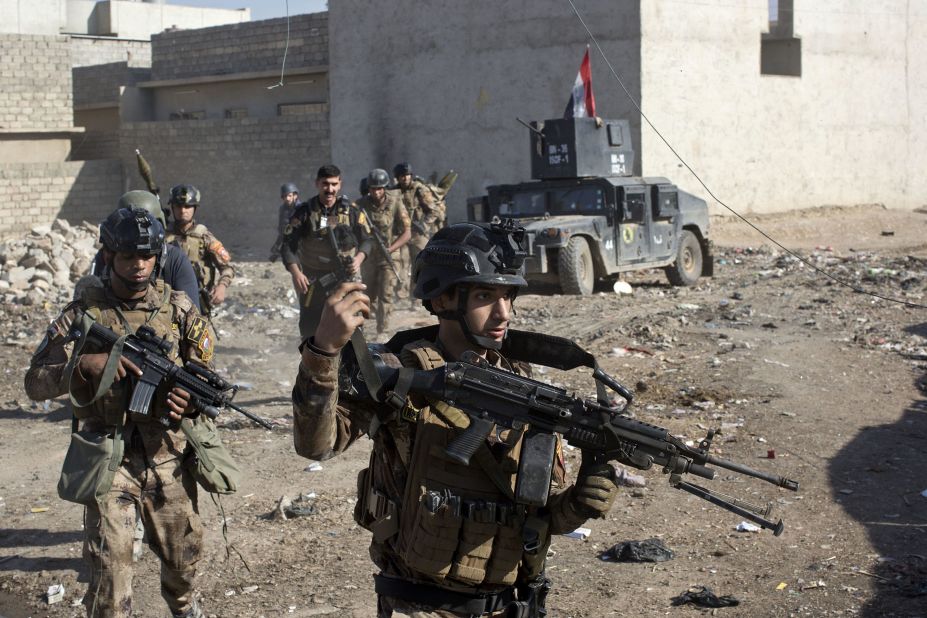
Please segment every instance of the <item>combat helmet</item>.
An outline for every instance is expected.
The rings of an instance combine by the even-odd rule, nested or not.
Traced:
[[[156,265],[150,277],[156,278],[163,263],[163,258],[166,247],[164,226],[144,208],[118,208],[106,218],[100,226],[100,240],[105,248],[114,253],[133,253],[148,256],[157,256]],[[136,283],[120,277],[121,281],[131,289],[136,290],[145,288]]]
[[[200,192],[194,185],[180,184],[172,187],[170,194],[169,204],[174,205],[186,205],[196,207],[200,204]]]
[[[417,256],[413,268],[414,297],[421,299],[426,309],[442,318],[457,320],[469,342],[485,349],[500,349],[501,342],[473,334],[466,320],[466,312],[469,287],[477,284],[505,286],[514,286],[516,290],[528,286],[524,276],[524,262],[526,255],[524,244],[525,230],[510,219],[502,223],[459,223],[439,230]],[[453,286],[458,286],[458,304],[456,309],[435,313],[430,302]]]
[[[405,175],[409,175],[413,174],[411,164],[407,162],[400,162],[395,165],[393,171],[394,177],[397,179]]]
[[[283,183],[280,188],[280,198],[286,197],[287,193],[292,193],[299,194],[299,190],[297,186],[293,183]]]
[[[155,195],[148,191],[140,190],[134,190],[126,193],[121,196],[118,203],[118,208],[124,208],[133,209],[140,208],[146,210],[157,219],[162,226],[166,228],[166,216],[159,199]]]
[[[385,169],[377,168],[370,171],[367,177],[367,190],[375,188],[386,188],[390,183],[390,178]]]

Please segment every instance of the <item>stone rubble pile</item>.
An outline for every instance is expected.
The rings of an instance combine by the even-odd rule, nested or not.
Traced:
[[[50,225],[35,226],[27,236],[0,241],[0,298],[4,304],[15,304],[27,306],[39,306],[46,304],[60,307],[71,299],[75,282],[90,271],[91,261],[96,253],[99,234],[97,226],[87,222],[74,226],[62,219],[57,219]]]

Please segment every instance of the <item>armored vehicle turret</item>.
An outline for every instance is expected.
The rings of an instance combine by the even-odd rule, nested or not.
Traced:
[[[468,199],[468,219],[483,222],[496,218],[517,218],[527,231],[529,255],[526,265],[528,282],[558,283],[564,294],[591,294],[597,281],[615,278],[622,272],[647,268],[663,268],[671,284],[690,287],[702,276],[713,275],[713,263],[708,235],[709,219],[706,201],[682,190],[664,177],[633,177],[634,153],[628,121],[593,118],[562,118],[531,123],[530,140],[532,182],[487,186],[487,195]]]

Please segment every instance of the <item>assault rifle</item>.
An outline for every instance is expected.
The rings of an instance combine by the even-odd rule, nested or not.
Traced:
[[[130,413],[146,416],[151,414],[152,400],[159,385],[166,381],[189,392],[192,408],[214,420],[223,408],[233,409],[267,429],[273,429],[272,423],[231,402],[239,389],[205,367],[189,361],[181,368],[168,357],[174,345],[164,337],[158,337],[150,326],[142,325],[136,333],[126,336],[120,354],[134,363],[143,373],[137,377],[128,407]],[[89,320],[78,319],[73,322],[68,338],[74,341],[82,338],[100,348],[111,349],[120,338],[115,332],[95,322],[84,333],[82,324]],[[159,422],[169,426],[169,419],[163,416]]]
[[[595,365],[593,375],[599,392],[596,401],[579,398],[560,388],[490,366],[472,351],[464,355],[461,360],[430,371],[389,368],[382,359],[383,346],[372,346],[373,360],[381,385],[364,384],[365,372],[359,380],[351,376],[351,367],[343,370],[342,390],[349,396],[371,397],[401,410],[406,406],[408,392],[417,393],[431,400],[441,400],[469,415],[470,425],[445,449],[449,459],[468,464],[496,426],[525,433],[515,501],[539,506],[546,503],[557,434],[598,462],[615,461],[643,470],[659,465],[669,477],[670,486],[686,491],[769,529],[778,537],[783,531],[783,521],[769,521],[771,506],[759,506],[682,480],[685,473],[712,480],[716,475],[715,466],[759,479],[792,491],[800,489],[797,481],[755,470],[710,454],[714,430],[696,446],[690,446],[663,428],[633,419],[623,414],[624,407],[614,404],[605,388],[611,389],[629,404],[633,397],[631,392]],[[540,346],[559,345],[556,337],[543,336]],[[521,340],[535,334],[509,331]],[[391,340],[385,350],[396,348]]]
[[[388,247],[378,229],[373,224],[369,216],[363,207],[358,205],[357,207],[364,216],[369,223],[370,221],[370,227],[378,246],[383,254],[388,264],[398,278],[401,276],[395,264],[391,259]]]

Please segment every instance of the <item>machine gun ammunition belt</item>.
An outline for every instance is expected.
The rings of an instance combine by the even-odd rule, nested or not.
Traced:
[[[424,498],[428,510],[435,513],[440,507],[446,504],[448,508],[454,515],[480,523],[487,523],[494,522],[507,527],[524,522],[526,515],[526,506],[479,499],[467,499],[452,494],[447,491],[432,491],[427,492]]]

